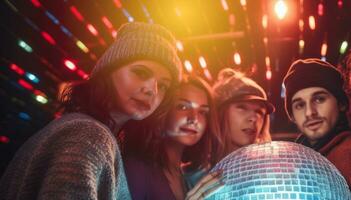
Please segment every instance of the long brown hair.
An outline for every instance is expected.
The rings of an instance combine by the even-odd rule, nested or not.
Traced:
[[[145,162],[157,167],[166,168],[170,167],[168,158],[166,153],[163,133],[166,128],[165,126],[168,115],[172,107],[174,100],[174,90],[172,93],[172,101],[167,105],[160,106],[154,114],[144,120],[136,122],[137,121],[131,121],[127,123],[123,130],[125,138],[125,145],[122,153],[127,156],[130,155],[135,156],[139,159],[141,159]],[[183,153],[182,158],[182,162],[190,162],[191,164],[186,168],[191,169],[205,168],[210,165],[213,165],[215,161],[213,159],[217,154],[221,154],[223,150],[223,143],[219,134],[219,125],[217,121],[217,115],[212,95],[211,87],[203,80],[197,77],[187,77],[182,81],[181,85],[190,84],[195,86],[205,91],[209,102],[210,111],[208,117],[206,129],[204,134],[198,143],[190,147],[187,147]]]

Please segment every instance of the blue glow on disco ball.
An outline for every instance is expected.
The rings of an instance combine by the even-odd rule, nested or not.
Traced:
[[[323,156],[312,149],[296,143],[279,141],[275,141],[270,143],[260,144],[254,144],[239,149],[233,152],[220,161],[211,171],[223,170],[224,186],[206,198],[210,200],[220,200],[226,199],[233,200],[261,200],[272,199],[289,200],[293,199],[308,200],[351,200],[351,193],[345,180],[335,166]]]

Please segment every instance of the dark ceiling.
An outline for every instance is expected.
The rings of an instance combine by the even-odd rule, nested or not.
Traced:
[[[162,24],[173,32],[184,47],[180,54],[183,61],[188,60],[192,64],[193,72],[206,78],[212,83],[221,68],[230,67],[243,71],[263,86],[269,94],[269,98],[277,106],[277,111],[272,117],[272,133],[295,132],[294,128],[287,119],[284,112],[281,95],[281,84],[282,78],[291,62],[298,58],[321,57],[336,65],[343,57],[340,47],[343,41],[350,41],[351,19],[351,0],[285,0],[288,9],[286,17],[279,21],[274,11],[276,0],[133,0],[126,1],[116,0],[5,0],[0,2],[0,83],[0,151],[3,168],[15,151],[27,138],[55,117],[56,113],[58,91],[62,84],[74,80],[81,80],[85,78],[103,52],[113,40],[118,26],[131,20]],[[74,62],[76,70],[69,70],[64,63],[65,59]],[[201,67],[198,60],[201,55],[208,63],[205,69]],[[233,57],[236,52],[240,54],[241,63],[235,63]],[[315,20],[315,30],[311,28],[309,21],[312,15]],[[266,78],[266,71],[272,71],[271,79]],[[266,28],[261,24],[265,15],[267,20]],[[325,57],[321,51],[323,44],[327,49]],[[299,41],[304,40],[304,49],[299,48]],[[204,75],[206,69],[210,72],[212,79]],[[89,32],[89,26],[95,27],[96,33]],[[28,44],[26,50],[19,45]],[[38,82],[31,74],[36,76]]]

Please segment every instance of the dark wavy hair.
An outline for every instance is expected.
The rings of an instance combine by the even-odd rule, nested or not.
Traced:
[[[113,71],[134,61],[136,59],[130,60],[124,60],[117,63],[116,62],[109,65],[89,79],[87,80],[72,83],[65,89],[60,96],[60,103],[59,110],[65,113],[78,112],[86,114],[91,116],[104,124],[109,127],[112,132],[116,131],[116,125],[113,119],[110,115],[111,110],[113,110],[117,107],[116,103],[117,101],[111,74]],[[169,91],[172,91],[176,84],[174,80],[173,80],[168,91],[166,92],[164,100],[160,104],[167,104],[170,100],[170,96]]]
[[[123,129],[125,145],[123,149],[123,155],[136,157],[153,166],[164,168],[169,168],[169,161],[165,150],[166,148],[164,142],[165,138],[163,134],[166,128],[165,125],[169,114],[175,100],[173,90],[172,95],[172,101],[159,107],[157,111],[149,117],[141,121],[130,121]],[[204,168],[216,164],[214,158],[218,157],[217,155],[223,153],[223,143],[219,134],[219,127],[217,119],[217,115],[213,99],[212,90],[210,86],[205,81],[198,77],[185,77],[179,86],[190,84],[195,86],[205,91],[209,102],[210,111],[208,116],[206,129],[204,134],[198,143],[190,147],[187,147],[183,153],[182,158],[182,163],[191,163],[186,167],[189,170]]]

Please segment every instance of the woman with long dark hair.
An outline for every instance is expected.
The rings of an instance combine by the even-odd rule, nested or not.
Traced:
[[[102,56],[98,61],[90,75],[90,79],[73,85],[65,91],[62,101],[63,115],[49,124],[27,141],[17,153],[7,169],[0,182],[0,195],[2,199],[131,199],[125,176],[119,148],[116,137],[123,124],[130,120],[142,120],[154,112],[159,105],[167,102],[168,94],[179,80],[181,73],[181,63],[176,53],[175,40],[171,33],[160,25],[141,23],[130,23],[124,25],[119,29],[117,39]]]
[[[220,185],[220,173],[216,173],[207,175],[196,185],[192,188],[186,181],[184,175],[188,171],[193,171],[207,169],[213,164],[213,154],[221,154],[221,143],[218,130],[219,130],[210,86],[206,82],[199,78],[190,77],[184,80],[175,91],[171,105],[163,108],[163,114],[156,114],[162,112],[157,112],[141,122],[135,123],[128,123],[124,130],[125,134],[125,145],[124,152],[126,175],[133,199],[201,199]]]

